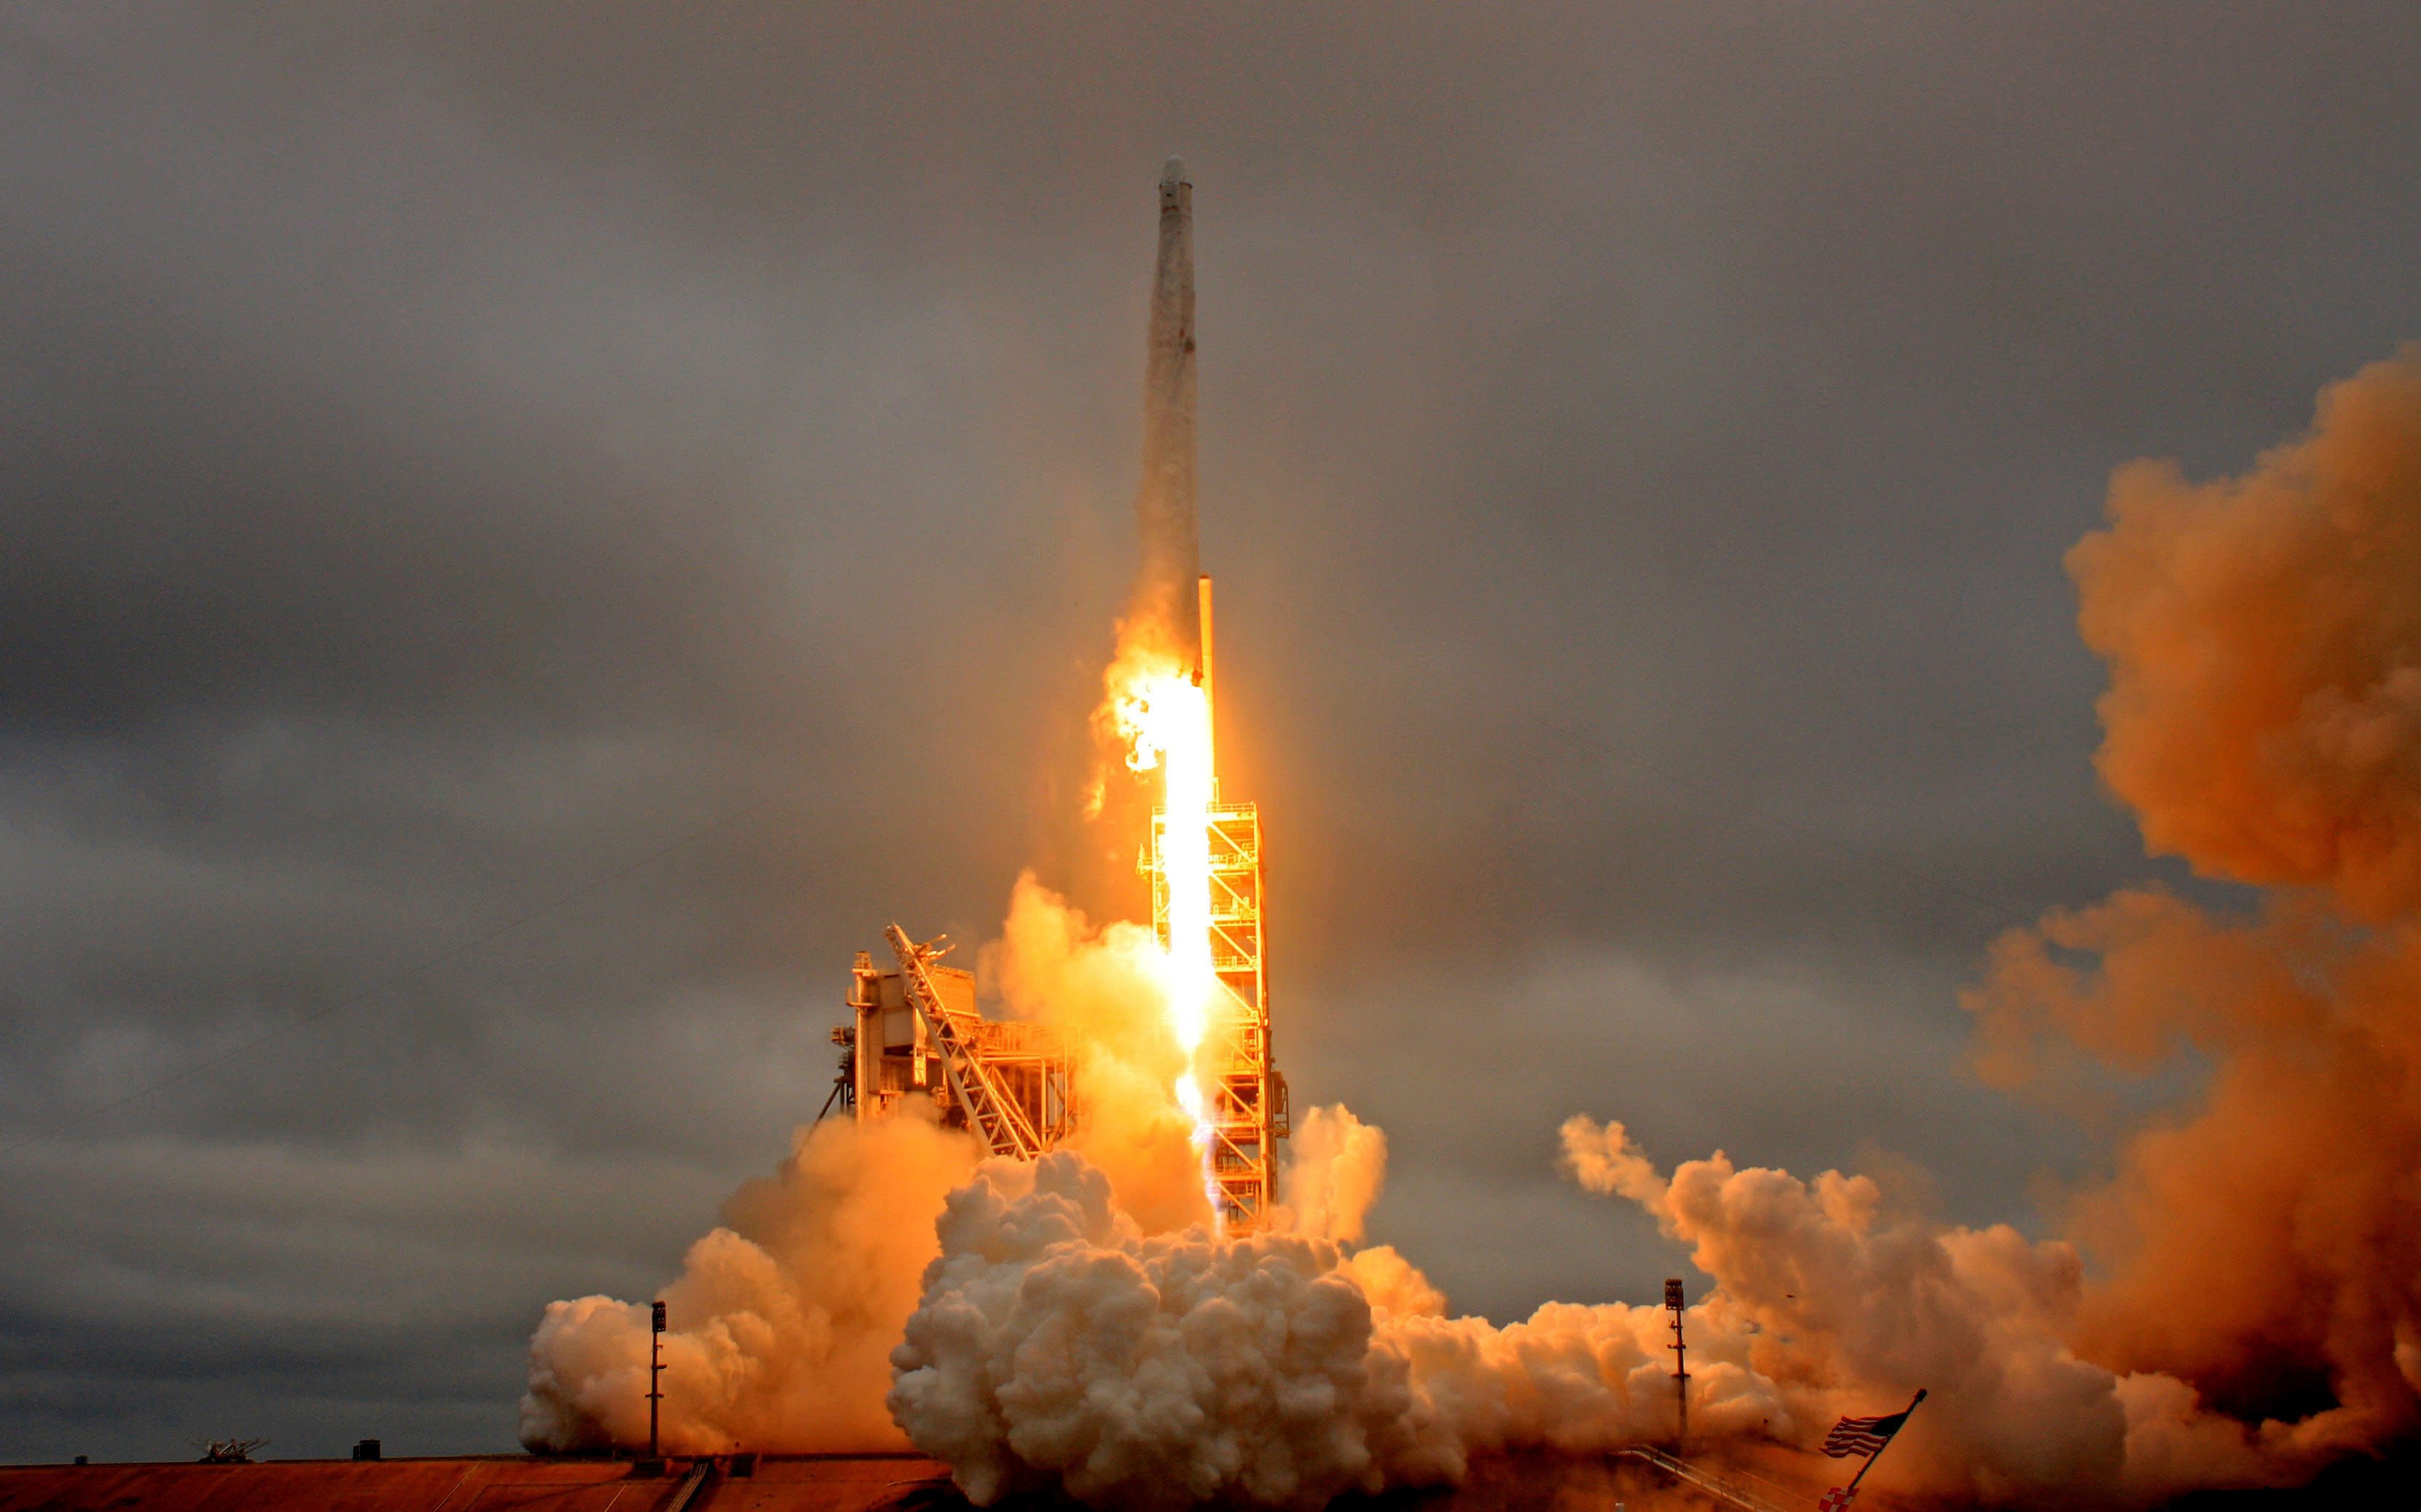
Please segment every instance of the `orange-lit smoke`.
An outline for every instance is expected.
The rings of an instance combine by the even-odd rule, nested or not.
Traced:
[[[982,956],[983,972],[998,988],[1004,1007],[1014,1016],[1069,1025],[1081,1033],[1075,1088],[1080,1123],[1065,1146],[1083,1154],[1110,1179],[1117,1204],[1148,1233],[1166,1232],[1210,1221],[1195,1121],[1172,1093],[1192,1064],[1163,1005],[1168,960],[1150,927],[1120,920],[1099,928],[1029,873],[1017,882],[1001,941]]]
[[[2109,495],[2110,527],[2085,538],[2068,558],[2082,595],[2081,628],[2086,643],[2109,663],[2111,682],[2099,706],[2106,735],[2097,764],[2110,788],[2135,810],[2151,850],[2183,857],[2201,874],[2257,884],[2323,888],[2354,915],[2372,923],[2409,920],[2421,909],[2421,345],[2322,391],[2311,431],[2265,454],[2246,475],[2193,485],[2172,462],[2139,461],[2116,473]]]
[[[773,1178],[750,1182],[725,1203],[722,1224],[690,1246],[680,1277],[664,1291],[673,1327],[664,1337],[664,1447],[670,1453],[707,1454],[743,1448],[812,1452],[901,1446],[905,1440],[881,1406],[890,1371],[888,1355],[917,1299],[920,1273],[938,1250],[931,1223],[946,1192],[969,1178],[979,1152],[963,1133],[943,1130],[925,1110],[867,1126],[832,1120],[801,1131],[790,1159]],[[647,1440],[649,1322],[648,1304],[590,1296],[550,1303],[531,1343],[529,1382],[520,1409],[522,1442],[534,1449],[560,1453],[644,1445]]]
[[[2123,1143],[2113,1177],[2072,1199],[2070,1225],[2101,1270],[2085,1290],[2073,1340],[2080,1354],[2119,1369],[2167,1372],[2277,1445],[2376,1447],[2421,1429],[2421,348],[2325,389],[2310,432],[2264,455],[2245,475],[2195,485],[2171,463],[2137,462],[2113,478],[2109,523],[2070,553],[2085,640],[2110,665],[2099,768],[2113,791],[2135,809],[2150,850],[2182,857],[2199,875],[2273,888],[2242,915],[2216,914],[2161,889],[2132,890],[2003,938],[1969,1005],[1980,1015],[1985,1071],[2006,1084],[2036,1081],[2078,1061],[2140,1073],[2190,1050],[2212,1068],[2195,1104],[2156,1118]]]
[[[1923,1429],[1895,1444],[1887,1485],[1941,1494],[2043,1506],[2142,1504],[2196,1486],[2260,1482],[2288,1474],[2284,1457],[2264,1458],[2243,1426],[2205,1411],[2182,1382],[2159,1374],[2126,1374],[2076,1357],[2068,1343],[2083,1302],[2084,1268],[2073,1244],[2030,1240],[2005,1224],[1974,1230],[1892,1205],[1873,1178],[1828,1171],[1805,1181],[1784,1171],[1738,1166],[1721,1152],[1660,1174],[1619,1126],[1575,1116],[1562,1128],[1565,1167],[1585,1188],[1637,1203],[1716,1285],[1689,1318],[1694,1355],[1705,1348],[1720,1370],[1693,1390],[1692,1425],[1806,1442],[1838,1416],[1872,1411],[1929,1387]]]

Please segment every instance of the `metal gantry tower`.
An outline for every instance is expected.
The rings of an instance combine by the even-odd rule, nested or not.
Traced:
[[[1214,774],[1212,802],[1208,817],[1210,882],[1210,955],[1219,984],[1199,1061],[1211,1129],[1210,1173],[1218,1192],[1221,1224],[1232,1233],[1258,1227],[1276,1200],[1275,1142],[1290,1132],[1286,1083],[1273,1064],[1264,946],[1262,844],[1256,804],[1220,802]],[[1171,946],[1169,886],[1164,861],[1167,840],[1165,809],[1157,809],[1144,867],[1151,881],[1154,930],[1164,951]],[[1215,719],[1211,579],[1206,575],[1197,581],[1198,659],[1195,675]]]
[[[823,1111],[844,1103],[861,1124],[888,1117],[909,1098],[929,1099],[946,1127],[964,1127],[982,1140],[989,1153],[1031,1161],[1072,1132],[1076,1119],[1075,1071],[1079,1047],[1071,1032],[1052,1024],[984,1019],[977,1010],[973,974],[940,963],[948,947],[943,941],[915,942],[896,923],[884,930],[898,969],[883,972],[867,952],[857,953],[846,1005],[851,1022],[832,1032],[842,1051],[841,1076]]]
[[[1211,1129],[1210,1172],[1220,1196],[1222,1223],[1231,1232],[1257,1227],[1275,1200],[1275,1141],[1289,1132],[1285,1082],[1273,1067],[1263,943],[1261,835],[1255,803],[1214,802],[1209,817],[1211,880],[1211,957],[1219,984],[1199,1061]],[[1155,811],[1149,858],[1155,931],[1164,949],[1169,943],[1169,892],[1163,858],[1166,835],[1165,814]]]

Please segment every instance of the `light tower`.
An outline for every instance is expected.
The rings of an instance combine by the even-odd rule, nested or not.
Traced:
[[[661,1340],[666,1327],[666,1303],[660,1300],[653,1302],[651,1308],[651,1361],[649,1374],[649,1424],[648,1458],[659,1458],[660,1405],[663,1397],[660,1380],[663,1369]]]
[[[1683,1331],[1684,1298],[1682,1281],[1679,1278],[1667,1278],[1664,1287],[1664,1303],[1670,1314],[1670,1325],[1675,1342],[1668,1347],[1676,1355],[1676,1366],[1673,1378],[1676,1383],[1677,1421],[1676,1452],[1685,1448],[1687,1432],[1687,1383],[1690,1378],[1686,1370],[1686,1347]]]

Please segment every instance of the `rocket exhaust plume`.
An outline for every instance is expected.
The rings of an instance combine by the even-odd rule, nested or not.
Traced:
[[[2136,462],[2113,477],[2108,524],[2070,553],[2085,641],[2110,664],[2098,767],[2109,788],[2136,810],[2148,850],[2180,856],[2201,875],[2273,889],[2250,917],[2217,916],[2161,889],[2134,889],[2004,938],[1969,1005],[1980,1016],[1986,1073],[2009,1084],[2042,1083],[2081,1061],[2139,1073],[2191,1050],[2212,1066],[2200,1103],[2149,1124],[2120,1146],[2114,1178],[2075,1197],[2070,1224],[2102,1269],[2084,1296],[2074,1338],[2079,1353],[2121,1371],[2165,1373],[2257,1431],[2262,1451],[2376,1448],[2421,1434],[2421,346],[2323,390],[2310,431],[2264,454],[2244,476],[2194,485],[2172,463]]]
[[[2101,773],[2141,818],[2148,843],[2214,877],[2277,889],[2257,917],[2216,919],[2168,893],[2136,890],[2004,936],[1968,998],[1988,1081],[2042,1084],[2081,1061],[2140,1071],[2188,1047],[2212,1067],[2201,1099],[2121,1139],[2112,1179],[2070,1205],[2063,1239],[1955,1225],[1895,1207],[1867,1177],[1743,1167],[1721,1152],[1661,1168],[1621,1124],[1575,1115],[1560,1127],[1560,1169],[1585,1190],[1635,1205],[1712,1281],[1687,1312],[1692,1451],[1816,1445],[1833,1422],[1932,1395],[1871,1485],[1973,1505],[2143,1507],[2194,1488],[2293,1483],[2347,1453],[2384,1451],[2421,1430],[2421,349],[2328,389],[2313,429],[2235,479],[2192,486],[2167,465],[2131,464],[2113,479],[2110,523],[2070,553],[2085,640],[2110,665]],[[665,1440],[671,1451],[918,1448],[944,1459],[978,1505],[1030,1489],[1148,1512],[1214,1502],[1310,1510],[1341,1493],[1460,1481],[1475,1456],[1524,1447],[1596,1453],[1671,1440],[1679,1418],[1661,1305],[1547,1303],[1521,1323],[1459,1317],[1407,1256],[1363,1240],[1384,1179],[1385,1138],[1340,1106],[1305,1112],[1274,1202],[1250,1229],[1224,1230],[1204,1140],[1220,968],[1201,959],[1205,830],[1215,797],[1206,627],[1195,601],[1191,190],[1175,163],[1162,179],[1140,507],[1144,562],[1109,673],[1102,725],[1160,787],[1164,920],[1095,927],[1026,876],[984,968],[1010,1013],[1082,1030],[1076,1131],[1037,1161],[993,1158],[928,1116],[809,1130],[779,1178],[744,1188],[670,1289]],[[646,1309],[600,1297],[552,1304],[533,1341],[523,1442],[555,1451],[631,1443],[645,1419]]]

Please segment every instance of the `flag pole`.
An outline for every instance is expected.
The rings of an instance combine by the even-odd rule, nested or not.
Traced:
[[[1897,1429],[1867,1459],[1844,1489],[1852,1495],[1863,1478],[1892,1442],[1896,1442],[1898,1435]],[[1905,1428],[1905,1420],[1927,1396],[1926,1389],[1919,1389],[1904,1413],[1901,1427]]]

